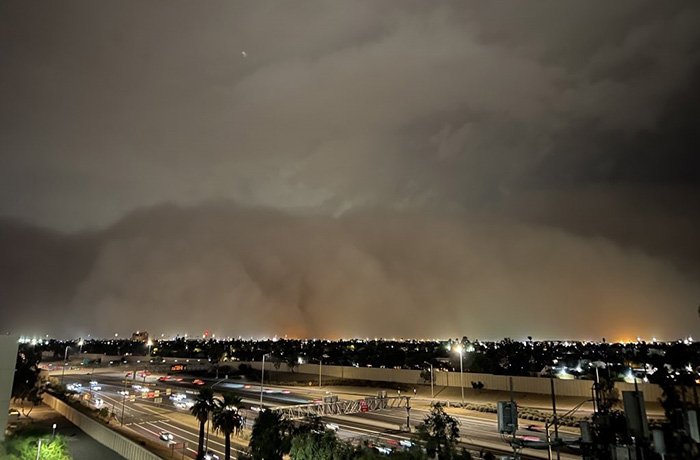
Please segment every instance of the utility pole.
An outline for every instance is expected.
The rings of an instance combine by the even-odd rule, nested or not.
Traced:
[[[264,377],[265,361],[265,357],[269,355],[267,354],[263,354],[262,359],[261,377],[260,396],[260,411],[262,411],[263,407],[263,393]]]
[[[406,407],[407,417],[407,427],[409,434],[411,430],[410,425],[410,412],[411,408],[410,403],[410,397],[407,397],[406,399],[407,403]]]
[[[62,366],[61,385],[65,384],[64,383],[64,380],[65,370],[69,346],[66,346],[65,348],[63,366]]]
[[[514,422],[517,427],[517,407],[514,400],[513,393],[513,377],[510,375],[509,380],[510,398],[511,406],[515,411],[516,416]],[[516,460],[518,458],[517,451],[516,438],[516,434],[517,428],[514,427],[512,434],[512,440],[511,445],[513,449],[513,456]]]
[[[556,410],[556,400],[554,382],[553,376],[550,373],[550,382],[552,403],[553,415],[555,434],[554,442],[556,445],[556,456],[557,460],[560,460],[560,449],[559,445],[558,424],[558,420]]]
[[[122,409],[120,425],[123,426],[125,408],[126,390],[126,388],[127,380],[125,376],[124,380],[124,384],[122,396]]]

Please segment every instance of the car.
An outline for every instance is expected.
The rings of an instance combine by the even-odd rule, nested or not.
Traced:
[[[142,386],[137,384],[133,384],[132,387],[135,390],[139,391],[143,390],[143,387]]]
[[[204,460],[218,460],[221,458],[213,452],[209,450],[204,455]]]
[[[91,385],[91,390],[94,391],[101,391],[102,389],[103,388],[99,385],[93,385],[92,387]]]
[[[536,442],[541,440],[539,437],[531,435],[517,435],[516,437],[521,440],[524,441]]]
[[[161,431],[159,434],[159,438],[162,440],[167,442],[172,441],[174,440],[174,436],[172,433],[165,431]]]
[[[539,432],[543,432],[545,431],[545,427],[541,425],[540,425],[530,424],[532,425],[527,425],[525,429],[530,431]]]
[[[94,380],[90,381],[89,383],[91,386],[96,385],[98,385],[98,382]]]
[[[405,439],[401,439],[399,442],[399,445],[406,448],[410,448],[414,445],[413,442],[410,441]]]
[[[392,449],[388,447],[382,446],[375,446],[375,448],[378,452],[382,454],[389,455],[392,453]]]
[[[196,385],[203,385],[206,383],[203,380],[199,379],[194,379],[192,383]]]
[[[337,432],[339,429],[339,425],[335,423],[326,423],[325,426],[326,429],[332,431]]]
[[[104,405],[104,401],[101,398],[97,398],[93,400],[93,405],[94,403],[95,407],[100,408]]]
[[[171,400],[176,401],[181,401],[185,399],[186,399],[186,395],[181,393],[175,393],[177,394],[172,394],[170,397]]]

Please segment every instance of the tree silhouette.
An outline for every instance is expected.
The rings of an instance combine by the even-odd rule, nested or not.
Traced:
[[[446,413],[443,407],[439,402],[432,405],[431,412],[425,418],[423,422],[418,428],[418,435],[426,450],[427,454],[431,457],[437,456],[439,460],[446,460],[451,459],[455,456],[457,443],[459,438],[459,421]]]
[[[254,460],[281,460],[284,454],[290,451],[290,424],[281,414],[267,410],[260,412],[253,426],[249,447]]]
[[[243,420],[238,409],[242,401],[241,398],[230,393],[224,393],[222,398],[215,398],[212,418],[212,422],[214,430],[222,432],[225,438],[225,460],[230,460],[230,456],[231,442],[230,438],[232,433],[237,432],[242,428]]]
[[[204,436],[205,426],[210,414],[214,408],[214,394],[212,388],[201,388],[198,395],[195,398],[194,404],[190,409],[192,415],[196,417],[200,424],[197,455],[197,459],[200,460],[204,458]]]

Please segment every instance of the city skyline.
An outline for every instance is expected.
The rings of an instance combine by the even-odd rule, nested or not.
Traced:
[[[700,337],[700,134],[700,26],[700,5],[690,2],[591,2],[571,3],[473,2],[231,3],[194,4],[190,2],[97,4],[85,1],[68,4],[0,4],[0,144],[0,333],[70,337],[142,330],[212,332],[218,335],[314,337],[433,337],[601,339]]]

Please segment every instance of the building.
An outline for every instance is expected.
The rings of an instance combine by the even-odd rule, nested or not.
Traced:
[[[6,428],[14,375],[17,358],[19,336],[0,336],[0,442],[4,441],[5,437],[5,428]]]
[[[132,332],[131,340],[135,342],[142,342],[144,343],[148,342],[149,336],[147,331],[137,331],[133,333]]]

